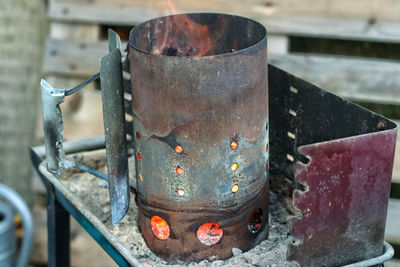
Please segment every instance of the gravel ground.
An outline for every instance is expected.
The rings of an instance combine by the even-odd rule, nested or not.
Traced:
[[[286,260],[287,245],[295,241],[289,232],[288,221],[291,216],[288,211],[285,200],[282,193],[270,192],[270,223],[269,238],[254,248],[247,252],[243,252],[238,249],[233,249],[234,256],[227,260],[211,259],[198,262],[174,264],[170,264],[156,256],[147,246],[138,228],[137,221],[138,209],[134,200],[134,194],[131,194],[131,203],[129,211],[126,217],[116,226],[112,227],[107,183],[86,173],[69,173],[66,177],[62,179],[62,183],[85,204],[90,211],[102,221],[105,225],[120,241],[144,266],[254,266],[297,266]],[[74,157],[74,159],[101,170],[105,172],[104,151],[97,152],[85,153]]]

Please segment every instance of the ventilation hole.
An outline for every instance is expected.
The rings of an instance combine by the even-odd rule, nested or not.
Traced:
[[[140,136],[139,132],[136,132],[136,136],[137,140],[140,140]]]
[[[235,193],[239,190],[239,186],[236,184],[234,185],[233,185],[231,190],[232,190],[233,193]]]
[[[266,167],[266,171],[268,174],[269,170],[269,164],[267,162]]]
[[[296,135],[291,132],[287,132],[288,137],[292,138],[290,139],[295,139],[296,137]]]
[[[197,231],[197,236],[200,242],[205,245],[210,246],[215,244],[219,242],[223,235],[223,231],[220,225],[216,223],[210,222],[211,223],[206,223],[199,227]]]
[[[130,93],[124,92],[124,99],[130,101],[132,100],[132,97]]]
[[[269,144],[267,144],[266,147],[266,152],[270,151],[269,150]]]
[[[137,154],[138,161],[141,161],[142,160],[141,155],[142,154],[138,153]]]
[[[231,169],[232,171],[236,171],[238,169],[238,165],[239,164],[235,163],[231,165]]]
[[[138,177],[139,177],[139,181],[142,182],[143,182],[143,178],[141,174],[139,174]]]
[[[288,154],[286,154],[286,157],[289,161],[294,162],[294,157],[292,155]]]
[[[230,146],[232,149],[236,149],[238,146],[238,142],[236,141],[232,141],[234,142],[231,142]]]
[[[130,73],[126,71],[123,71],[122,74],[123,78],[129,80],[130,80]]]
[[[254,234],[258,232],[261,228],[263,221],[263,212],[261,208],[258,208],[252,212],[248,219],[248,230],[252,233]]]
[[[174,147],[176,148],[175,149],[176,153],[182,153],[183,151],[183,150],[182,146],[178,145]]]
[[[177,191],[177,195],[181,197],[182,197],[186,194],[185,193],[183,189],[178,189]]]
[[[291,86],[290,89],[291,92],[297,94],[298,93],[298,89],[294,87]]]
[[[295,116],[293,117],[297,117],[297,114],[294,110],[290,109],[288,110],[290,111],[288,111],[290,115]]]
[[[168,238],[170,234],[170,228],[167,222],[162,218],[158,216],[153,216],[151,219],[151,228],[153,233],[156,237],[157,238],[161,240],[164,240]]]
[[[184,172],[182,168],[178,166],[176,169],[176,173],[180,175],[182,175]]]
[[[5,215],[4,214],[0,212],[0,222],[4,220],[5,219]]]

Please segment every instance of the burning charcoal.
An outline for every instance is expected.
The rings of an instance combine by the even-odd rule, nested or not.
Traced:
[[[187,56],[195,56],[197,54],[198,50],[196,47],[190,46],[191,47],[187,50],[186,55]]]
[[[178,56],[178,49],[173,47],[165,47],[163,50],[162,55],[171,56]]]

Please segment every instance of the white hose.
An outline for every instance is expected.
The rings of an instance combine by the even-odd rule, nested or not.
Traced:
[[[23,199],[12,189],[0,183],[0,197],[6,200],[9,204],[11,206],[20,214],[24,231],[20,253],[17,262],[16,267],[25,267],[28,263],[31,251],[34,231],[34,225],[32,216],[30,211]]]

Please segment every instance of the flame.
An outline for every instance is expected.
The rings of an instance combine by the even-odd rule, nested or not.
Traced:
[[[227,24],[226,20],[222,19],[219,20],[217,26],[211,33],[208,26],[204,24],[200,24],[195,22],[187,15],[182,14],[164,18],[165,21],[160,21],[157,31],[162,32],[161,37],[158,37],[157,44],[152,52],[155,54],[173,56],[197,57],[206,55],[211,53],[215,44],[222,35]],[[168,9],[171,14],[177,14],[177,11],[172,1],[170,0],[165,1],[167,10]]]

